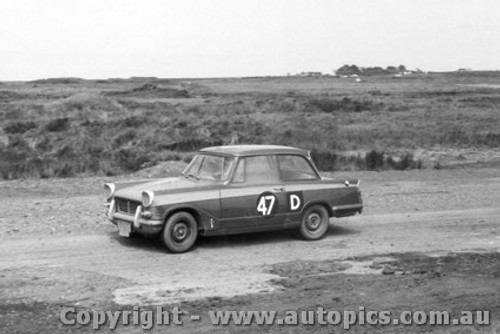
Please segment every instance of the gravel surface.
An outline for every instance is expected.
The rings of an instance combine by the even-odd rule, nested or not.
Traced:
[[[497,254],[500,249],[500,169],[427,170],[398,172],[345,172],[332,174],[340,178],[360,178],[365,208],[362,215],[332,220],[326,237],[316,242],[303,241],[292,231],[209,238],[201,238],[192,252],[170,255],[159,241],[142,238],[122,238],[117,235],[116,228],[104,219],[102,184],[111,178],[80,178],[60,180],[32,180],[1,182],[0,251],[0,327],[10,333],[36,333],[73,332],[77,327],[64,326],[57,320],[60,309],[66,306],[100,310],[176,305],[199,314],[211,309],[251,309],[274,308],[297,309],[322,305],[343,309],[361,305],[398,310],[434,304],[435,309],[488,308],[495,312],[500,310],[496,273],[500,267]],[[439,276],[422,275],[411,268],[421,266],[403,254],[441,257],[465,252],[472,254],[468,258],[455,260],[461,269],[450,271],[445,281]],[[175,332],[220,332],[221,328],[211,326],[206,322],[176,328]],[[475,261],[491,262],[489,276],[474,268]],[[227,327],[222,332],[260,332],[262,328]],[[441,328],[425,327],[425,331],[463,333],[468,331],[449,331]],[[435,273],[436,263],[422,259],[430,273]],[[281,332],[302,333],[301,328],[280,328]],[[398,328],[371,328],[379,332],[398,332]],[[135,327],[123,327],[119,333],[142,331]],[[318,328],[319,332],[331,332],[331,328]],[[89,326],[78,329],[84,332],[92,331]],[[152,332],[165,332],[160,326]],[[490,254],[486,261],[479,254]],[[414,304],[414,298],[421,298],[421,302]],[[17,321],[20,316],[30,322]]]

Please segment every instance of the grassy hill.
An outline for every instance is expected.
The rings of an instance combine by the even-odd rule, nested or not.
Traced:
[[[76,78],[56,78],[24,82],[0,82],[0,177],[11,179],[22,177],[66,177],[84,174],[109,175],[135,171],[168,160],[188,160],[196,149],[204,146],[235,143],[275,144],[292,145],[312,150],[321,170],[344,169],[421,168],[423,162],[413,155],[416,150],[471,148],[477,150],[497,149],[500,145],[500,72],[468,72],[464,73],[433,73],[396,78],[389,76],[370,76],[358,82],[351,78],[264,77],[260,78],[188,79],[133,78],[129,79],[87,80]]]

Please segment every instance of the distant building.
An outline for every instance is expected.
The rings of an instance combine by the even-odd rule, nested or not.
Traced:
[[[322,72],[314,72],[310,71],[308,72],[302,72],[298,74],[298,76],[307,77],[321,77],[323,76]]]

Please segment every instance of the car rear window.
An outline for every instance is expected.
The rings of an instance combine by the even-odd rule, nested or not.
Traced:
[[[233,183],[251,184],[272,183],[280,182],[277,170],[276,156],[255,156],[253,157],[246,157],[239,160],[233,179]]]
[[[309,163],[304,157],[296,155],[279,155],[278,158],[279,168],[281,176],[284,181],[292,181],[317,179],[318,177],[316,173]]]

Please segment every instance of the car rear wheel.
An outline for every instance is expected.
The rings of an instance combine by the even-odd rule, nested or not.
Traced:
[[[193,246],[196,240],[198,231],[196,219],[188,212],[178,212],[169,217],[163,230],[162,239],[168,250],[174,253],[181,253],[190,250]]]
[[[322,238],[325,234],[328,228],[329,220],[329,216],[326,208],[320,205],[313,205],[305,210],[302,219],[300,226],[300,233],[302,237],[308,240],[316,240]]]

